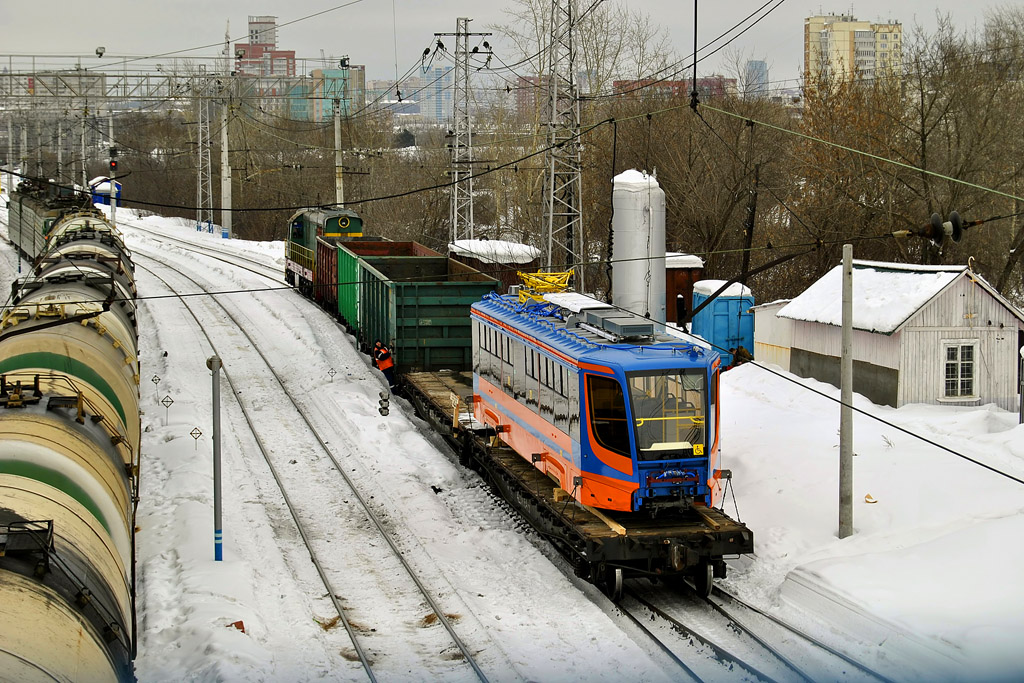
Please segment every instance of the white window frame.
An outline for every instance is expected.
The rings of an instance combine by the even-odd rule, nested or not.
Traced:
[[[942,353],[940,367],[940,401],[958,402],[979,400],[978,386],[979,380],[978,370],[979,364],[979,339],[942,339],[941,344]],[[958,392],[960,391],[964,378],[962,373],[964,362],[961,356],[963,347],[970,347],[972,351],[970,363],[971,367],[971,394],[948,394],[946,385],[948,380],[946,372],[949,362],[955,362],[958,367],[958,374],[956,379]],[[948,360],[948,350],[955,347],[957,351],[957,359],[953,361]]]

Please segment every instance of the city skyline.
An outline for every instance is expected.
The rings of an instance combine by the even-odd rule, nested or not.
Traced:
[[[175,52],[177,58],[186,59],[217,54],[229,20],[231,43],[247,41],[247,17],[254,15],[278,16],[278,46],[284,50],[294,50],[297,58],[315,61],[322,55],[327,60],[348,56],[354,64],[365,64],[367,81],[399,78],[420,66],[423,52],[436,46],[435,32],[452,32],[457,17],[469,16],[471,31],[493,31],[493,25],[511,22],[502,7],[459,0],[438,0],[428,4],[402,0],[386,3],[358,0],[342,3],[299,0],[278,7],[269,2],[188,1],[171,6],[146,0],[119,6],[117,14],[98,13],[87,7],[44,0],[33,4],[0,9],[0,35],[7,54],[37,54],[82,55],[82,67],[103,69],[121,56],[152,56]],[[932,32],[936,24],[935,13],[949,14],[958,31],[981,27],[986,12],[999,3],[968,5],[947,0],[901,3],[898,7],[874,0],[837,8],[808,8],[798,4],[782,3],[729,46],[698,65],[698,77],[717,73],[738,77],[747,60],[765,60],[771,76],[770,89],[796,88],[802,72],[804,18],[817,14],[846,13],[871,22],[892,20],[902,22],[908,41],[917,26]],[[629,2],[630,10],[647,13],[667,33],[677,57],[683,61],[693,44],[693,5],[657,0]],[[758,8],[762,2],[736,2],[725,13],[699,2],[697,41],[704,46]],[[497,56],[508,63],[517,56],[498,34],[489,39]],[[98,45],[106,47],[106,59],[90,57]],[[450,64],[450,55],[435,56],[433,66]],[[535,75],[523,70],[518,75]]]

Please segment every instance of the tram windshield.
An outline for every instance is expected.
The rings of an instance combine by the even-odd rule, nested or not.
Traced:
[[[632,406],[639,460],[652,460],[675,459],[692,455],[701,456],[705,451],[707,389],[705,372],[701,369],[677,369],[663,371],[626,373]]]

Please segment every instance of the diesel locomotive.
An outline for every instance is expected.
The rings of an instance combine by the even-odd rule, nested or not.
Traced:
[[[25,182],[9,197],[9,238],[30,265],[28,274],[14,283],[11,297],[0,319],[0,644],[0,677],[12,680],[134,680],[133,660],[136,653],[135,594],[135,525],[140,457],[139,368],[134,276],[131,255],[117,230],[86,199],[73,194],[55,195],[41,182]]]

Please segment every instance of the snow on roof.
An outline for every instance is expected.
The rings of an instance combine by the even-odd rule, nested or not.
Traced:
[[[789,303],[793,299],[780,299],[774,301],[761,304],[752,307],[752,310],[762,310],[770,308],[779,308]]]
[[[521,264],[528,263],[540,257],[540,250],[529,245],[499,240],[475,240],[458,240],[448,245],[449,252],[474,258],[486,262],[504,264],[514,263]]]
[[[646,191],[659,187],[656,177],[634,169],[630,169],[619,174],[613,178],[613,183],[614,189],[633,191]]]
[[[724,280],[702,280],[694,283],[693,292],[711,296],[727,282]],[[744,296],[748,297],[752,296],[751,290],[740,283],[733,283],[724,291],[718,296]]]
[[[543,294],[543,299],[549,302],[553,303],[574,313],[578,313],[583,309],[612,308],[609,304],[600,301],[590,296],[575,292],[559,292]]]
[[[918,266],[854,260],[853,289],[853,328],[887,334],[895,332],[901,324],[964,272],[965,266]],[[832,269],[778,312],[778,316],[796,320],[842,326],[842,265]]]
[[[698,256],[676,252],[668,252],[666,255],[666,268],[702,268],[704,264],[703,260]]]
[[[89,185],[90,189],[95,192],[101,194],[110,192],[110,179],[106,176],[99,176],[89,181]],[[118,182],[114,181],[115,187],[119,187],[122,185]]]

